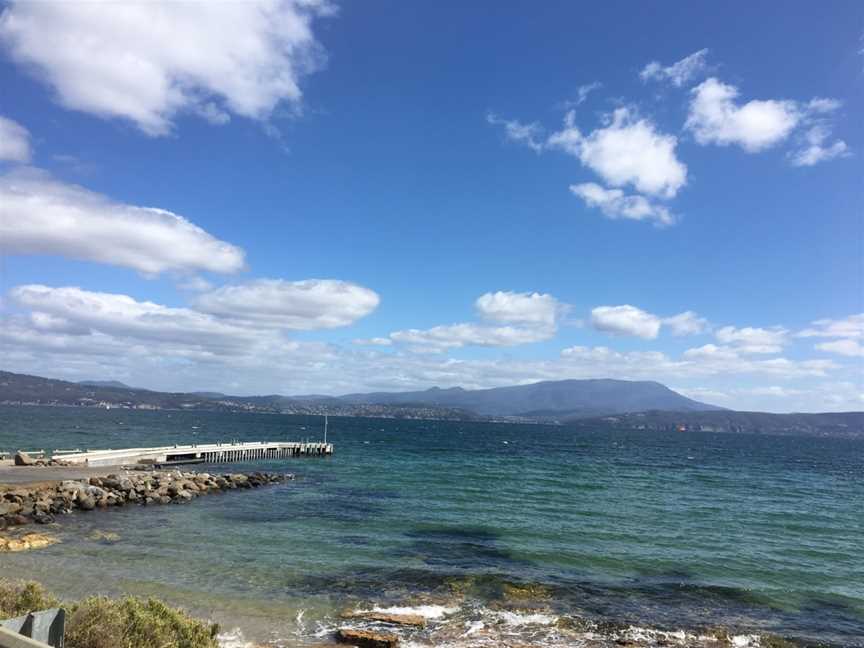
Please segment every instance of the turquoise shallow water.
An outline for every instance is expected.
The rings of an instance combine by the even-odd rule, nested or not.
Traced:
[[[331,418],[329,439],[337,446],[333,458],[232,465],[230,469],[286,470],[297,474],[297,481],[266,489],[201,498],[190,504],[142,510],[138,507],[70,516],[56,530],[65,541],[44,551],[0,557],[3,575],[33,575],[69,597],[97,591],[157,593],[241,629],[246,637],[295,643],[324,630],[344,607],[415,605],[420,602],[462,606],[460,624],[481,623],[465,610],[501,610],[512,605],[507,584],[542,585],[542,613],[673,629],[725,625],[741,632],[765,632],[845,646],[864,645],[864,441],[707,434],[671,434],[572,430],[564,427]],[[321,420],[284,416],[48,408],[1,408],[0,447],[115,447],[213,441],[317,438]],[[117,532],[122,540],[112,544],[86,539],[93,528]]]

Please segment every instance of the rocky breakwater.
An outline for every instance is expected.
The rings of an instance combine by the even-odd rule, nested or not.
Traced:
[[[4,490],[0,486],[0,531],[30,523],[47,524],[55,521],[56,516],[75,512],[129,505],[159,505],[187,502],[203,495],[231,490],[256,488],[293,479],[293,475],[274,473],[236,473],[216,475],[205,473],[170,471],[154,471],[129,474],[113,474],[102,477],[91,477],[86,480],[69,480],[29,487],[11,487]],[[0,541],[0,552],[4,545]]]

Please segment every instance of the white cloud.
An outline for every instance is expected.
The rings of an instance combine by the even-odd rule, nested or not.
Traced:
[[[833,112],[839,109],[842,105],[841,101],[831,98],[821,98],[817,97],[812,99],[807,105],[807,111],[816,114]]]
[[[827,342],[819,343],[815,345],[816,350],[824,351],[850,357],[864,357],[864,346],[858,339],[840,339]]]
[[[670,81],[675,87],[680,87],[705,70],[707,66],[705,60],[709,49],[702,49],[680,60],[669,66],[664,67],[659,62],[654,61],[646,65],[640,73],[640,78],[644,81],[652,80],[659,81]]]
[[[572,111],[567,115],[563,129],[548,137],[547,146],[560,149],[572,155],[614,187],[632,186],[642,193],[671,198],[686,184],[687,168],[676,156],[677,138],[672,135],[660,133],[651,121],[636,116],[630,108],[622,107],[613,112],[605,126],[583,136],[575,124],[575,115]]]
[[[657,316],[630,305],[621,305],[617,306],[600,306],[591,310],[591,324],[595,329],[615,335],[634,336],[646,339],[653,339],[657,337],[661,326],[661,320]]]
[[[23,285],[12,289],[8,295],[13,304],[33,310],[34,316],[32,321],[36,329],[75,336],[103,335],[122,340],[132,339],[144,343],[149,342],[180,346],[193,354],[203,351],[230,354],[243,353],[245,347],[257,338],[256,331],[223,322],[209,315],[186,308],[171,308],[147,301],[137,301],[128,295],[87,291],[77,287],[65,287],[55,288],[42,285]]]
[[[675,218],[666,207],[657,204],[650,201],[642,195],[625,195],[621,189],[607,189],[595,183],[584,183],[576,185],[571,185],[570,190],[573,194],[583,199],[589,207],[599,208],[605,216],[611,219],[650,220],[659,225],[670,225],[675,222]]]
[[[598,82],[593,82],[591,83],[582,85],[577,88],[577,99],[571,105],[579,106],[586,101],[590,93],[602,87],[602,83]]]
[[[213,284],[202,277],[198,276],[191,276],[178,283],[177,287],[182,290],[193,292],[203,292],[212,290],[214,288]]]
[[[658,351],[623,352],[605,347],[568,347],[556,359],[534,360],[511,358],[461,360],[439,353],[426,354],[406,353],[401,345],[383,345],[381,349],[341,348],[330,344],[290,341],[279,330],[253,321],[238,323],[188,308],[174,308],[121,295],[86,291],[79,288],[51,288],[44,286],[21,286],[11,291],[9,304],[19,310],[6,317],[0,330],[5,370],[81,380],[105,375],[144,387],[171,390],[203,390],[233,393],[342,393],[372,390],[423,389],[434,385],[482,388],[557,379],[610,377],[624,379],[657,380],[692,390],[711,390],[731,395],[722,404],[737,407],[774,403],[773,408],[850,410],[862,408],[861,382],[845,381],[838,375],[823,383],[813,381],[846,369],[830,360],[792,360],[776,356],[769,359],[737,352],[734,348],[708,345],[674,357]],[[762,402],[746,394],[753,389],[774,392],[774,386],[802,393],[787,401],[769,393]],[[702,398],[711,402],[707,391],[701,391]],[[751,383],[739,388],[743,379]]]
[[[169,133],[174,119],[179,113],[196,114],[213,123],[224,123],[233,114],[254,119],[267,119],[281,102],[298,107],[302,94],[298,81],[321,64],[322,54],[310,27],[315,15],[332,13],[332,6],[320,0],[250,0],[243,2],[82,2],[14,0],[0,17],[0,34],[13,58],[54,88],[62,106],[104,117],[129,119],[150,136]]]
[[[686,311],[663,319],[663,325],[669,327],[674,336],[684,336],[695,335],[703,333],[707,330],[709,324],[707,319],[701,317],[693,311]]]
[[[488,326],[471,323],[459,323],[438,326],[423,330],[419,329],[410,329],[397,331],[390,334],[390,338],[395,342],[409,346],[416,351],[436,351],[467,346],[496,347],[509,347],[543,341],[554,337],[555,327],[541,326],[524,327],[516,326]]]
[[[244,284],[225,286],[199,296],[192,302],[197,310],[231,321],[252,322],[258,326],[300,330],[326,329],[346,326],[372,312],[380,302],[379,296],[370,289],[345,281],[325,279],[312,279],[292,282],[278,279],[259,279]]]
[[[788,330],[781,327],[764,328],[750,327],[737,328],[732,326],[726,326],[715,331],[716,338],[724,344],[731,344],[735,346],[736,350],[742,353],[761,354],[768,354],[779,353],[788,340]]]
[[[29,162],[31,157],[30,138],[29,132],[25,127],[10,119],[0,116],[0,161],[10,161],[20,163],[25,163]]]
[[[544,150],[543,136],[544,130],[541,125],[535,122],[527,124],[522,123],[516,120],[507,120],[501,118],[490,112],[487,116],[487,122],[492,125],[503,126],[505,135],[508,140],[525,145],[538,153]]]
[[[692,96],[685,128],[689,129],[700,144],[715,144],[722,145],[737,144],[749,152],[757,152],[773,146],[787,138],[802,119],[803,114],[795,102],[786,100],[752,100],[740,106],[735,101],[740,93],[736,87],[722,83],[717,78],[709,78],[692,90]]]
[[[0,249],[6,254],[46,254],[127,267],[151,275],[167,271],[190,272],[201,270],[222,273],[232,273],[244,268],[244,252],[238,247],[217,239],[181,216],[162,209],[134,206],[120,203],[76,185],[66,184],[38,171],[26,170],[0,176]]]
[[[843,319],[822,319],[816,320],[811,323],[811,327],[796,333],[796,337],[832,337],[855,338],[864,339],[864,313],[850,315]]]
[[[373,337],[375,338],[362,339],[358,338],[353,340],[353,344],[364,346],[391,346],[393,342],[391,339],[382,337]]]
[[[487,293],[479,297],[475,303],[475,307],[481,317],[487,320],[504,323],[549,326],[554,327],[557,319],[564,307],[554,296],[548,294],[532,293],[520,293],[509,291],[499,291],[492,293]]]
[[[753,359],[752,353],[740,347],[705,344],[704,346],[688,349],[681,355],[686,366],[681,368],[681,375],[754,374],[771,375],[790,379],[811,376],[825,376],[828,371],[839,367],[830,360],[809,360],[795,361],[782,357],[766,359]]]
[[[842,140],[838,140],[826,145],[827,141],[831,135],[830,129],[826,124],[819,123],[812,126],[803,137],[804,144],[802,148],[789,154],[790,163],[794,166],[813,166],[822,162],[849,155],[848,145]]]
[[[554,296],[548,294],[506,291],[482,294],[475,302],[475,308],[479,316],[488,322],[493,322],[502,326],[473,323],[460,323],[436,326],[428,329],[409,329],[392,332],[388,339],[408,347],[415,352],[438,353],[448,349],[469,346],[494,347],[509,347],[543,341],[553,338],[557,331],[558,320],[567,310],[567,306],[558,301]]]

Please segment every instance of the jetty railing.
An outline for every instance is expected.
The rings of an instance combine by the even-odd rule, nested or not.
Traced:
[[[165,465],[191,463],[217,463],[242,462],[299,457],[318,457],[332,455],[334,451],[333,443],[312,442],[233,442],[226,443],[162,446],[163,447],[90,450],[79,452],[63,452],[56,457],[68,463],[92,466],[106,466],[138,464]]]
[[[0,627],[0,648],[52,648],[47,644],[24,636],[7,629]]]

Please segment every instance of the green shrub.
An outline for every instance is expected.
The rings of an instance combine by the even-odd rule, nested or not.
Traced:
[[[0,619],[17,617],[31,612],[59,606],[58,600],[44,589],[42,585],[33,581],[11,581],[0,578]]]
[[[117,600],[104,597],[90,597],[71,607],[66,626],[66,648],[218,648],[216,638],[218,626],[195,619],[180,610],[171,607],[156,599],[143,599],[128,597]]]

